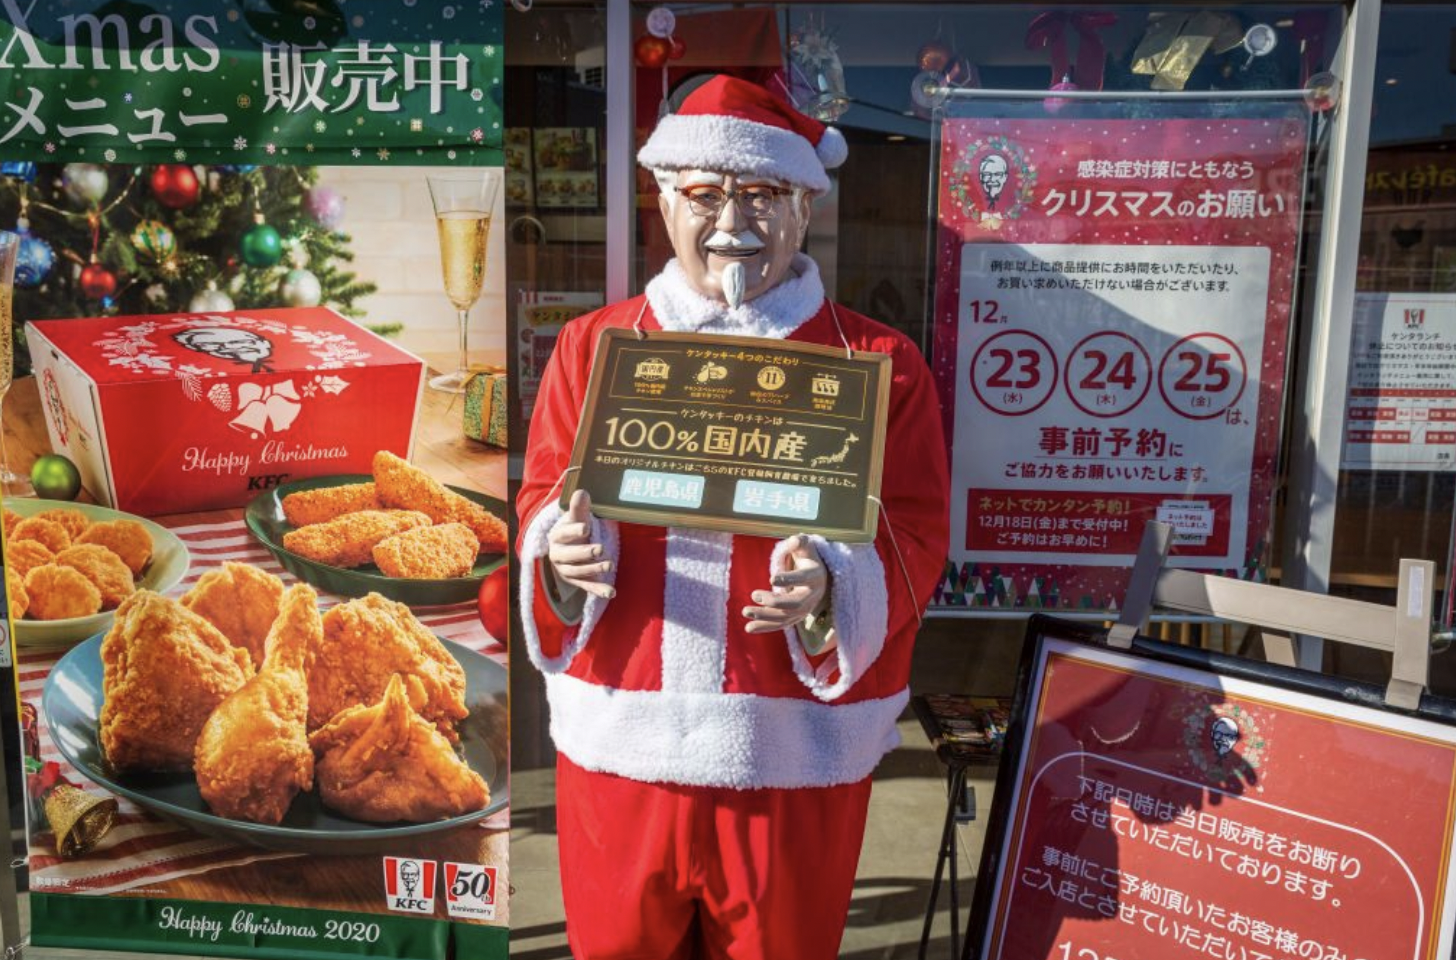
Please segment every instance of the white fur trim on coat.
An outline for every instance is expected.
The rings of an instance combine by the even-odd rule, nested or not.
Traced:
[[[666,570],[661,649],[662,688],[667,691],[717,694],[723,689],[726,671],[729,582],[732,554],[732,533],[668,528],[666,548]]]
[[[797,675],[816,697],[827,702],[842,696],[865,674],[882,652],[888,628],[888,596],[883,565],[874,544],[845,544],[815,535],[806,537],[816,548],[832,576],[832,620],[838,644],[832,656],[826,658],[816,670],[810,663],[796,629],[785,630],[788,649]],[[789,543],[786,539],[775,546],[770,563],[770,576],[783,569]],[[829,682],[836,670],[839,677]]]
[[[726,334],[784,339],[822,310],[826,294],[817,266],[806,254],[796,254],[791,262],[790,273],[781,283],[762,295],[733,308],[723,302],[703,296],[690,285],[682,268],[676,260],[669,261],[662,271],[647,284],[645,294],[659,324],[667,331]]]
[[[587,642],[609,601],[591,594],[586,595],[582,616],[573,636],[563,644],[562,652],[556,657],[547,658],[541,650],[539,630],[534,618],[534,592],[538,576],[537,563],[544,560],[549,550],[549,533],[552,527],[564,514],[558,502],[552,501],[544,505],[532,520],[523,539],[519,557],[522,571],[519,589],[519,607],[529,658],[538,669],[547,674],[565,670]],[[592,517],[590,535],[592,542],[602,544],[604,557],[613,564],[604,579],[614,584],[619,558],[619,541],[615,522]]]
[[[693,169],[752,175],[775,179],[820,193],[828,192],[830,185],[825,164],[808,139],[791,130],[732,116],[703,114],[669,114],[661,119],[637,157],[638,163],[651,169]]]
[[[709,696],[692,693],[614,690],[558,673],[546,676],[553,740],[561,752],[581,767],[641,781],[739,789],[822,787],[857,782],[870,774],[880,759],[900,742],[895,721],[908,701],[908,689],[888,698],[832,706],[812,700],[725,693]]]

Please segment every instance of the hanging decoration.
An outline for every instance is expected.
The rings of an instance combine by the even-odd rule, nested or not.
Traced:
[[[189,304],[189,311],[195,313],[218,313],[231,311],[235,309],[235,305],[232,299],[226,292],[219,290],[215,281],[209,281],[205,289],[201,290],[192,298]]]
[[[106,194],[109,186],[109,178],[105,169],[98,165],[86,163],[71,163],[64,167],[62,173],[62,183],[63,191],[68,198],[82,208],[94,207],[99,204]]]
[[[79,281],[80,289],[85,296],[94,300],[103,300],[115,294],[118,284],[117,276],[102,264],[93,260],[82,268]]]
[[[23,214],[18,218],[16,232],[20,239],[17,249],[14,282],[24,289],[38,287],[46,278],[55,264],[56,253],[49,243],[31,232],[28,219]]]
[[[341,225],[345,214],[345,202],[343,196],[335,190],[326,186],[316,186],[308,191],[306,199],[306,211],[326,229],[335,230]]]
[[[176,238],[172,230],[159,221],[153,220],[143,220],[137,224],[130,235],[130,241],[135,249],[154,262],[161,263],[173,257],[177,250]]]
[[[266,222],[262,211],[258,210],[254,216],[254,225],[243,234],[240,241],[240,255],[245,263],[254,267],[271,267],[279,262],[283,254],[283,241],[278,231]]]
[[[957,54],[949,45],[938,37],[923,45],[916,54],[916,65],[922,72],[943,73]]]
[[[837,45],[821,24],[815,25],[811,20],[807,27],[789,34],[788,70],[790,78],[790,95],[796,107],[805,114],[826,123],[837,121],[850,108],[851,102]]]
[[[196,174],[191,167],[184,164],[164,164],[153,169],[150,178],[150,187],[157,200],[165,206],[174,209],[183,209],[196,203],[200,195],[200,183]]]
[[[1102,90],[1106,52],[1098,32],[1116,24],[1116,16],[1110,13],[1094,13],[1062,11],[1040,13],[1033,19],[1024,38],[1027,49],[1049,49],[1051,57],[1051,77],[1069,83],[1074,77],[1079,89]],[[1074,66],[1068,51],[1069,33],[1077,37],[1077,52]]]
[[[26,161],[5,161],[0,163],[0,177],[9,177],[25,183],[33,183],[37,175],[37,167],[34,162]]]
[[[638,38],[634,45],[634,52],[636,61],[639,66],[651,69],[664,67],[670,58],[672,46],[669,40],[648,34]]]
[[[1245,34],[1237,18],[1228,13],[1202,11],[1194,13],[1172,13],[1150,16],[1147,29],[1133,53],[1131,70],[1135,74],[1152,76],[1151,88],[1155,90],[1183,90],[1192,74],[1208,52],[1223,53],[1242,45]]]
[[[1067,98],[1049,97],[1043,103],[1043,107],[1046,112],[1053,115],[1060,113],[1071,101]],[[1079,89],[1078,85],[1071,80],[1070,76],[1063,76],[1061,81],[1052,85],[1051,89],[1053,92],[1060,91],[1074,91]]]
[[[317,306],[322,300],[322,287],[316,275],[306,268],[296,267],[288,272],[279,287],[279,295],[289,307],[308,307]]]

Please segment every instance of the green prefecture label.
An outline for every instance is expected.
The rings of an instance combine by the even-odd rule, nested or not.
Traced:
[[[43,946],[286,960],[326,960],[349,956],[433,960],[446,956],[467,956],[474,960],[506,960],[508,932],[507,928],[464,924],[434,919],[337,912],[270,905],[226,904],[191,901],[32,893],[33,944]]]
[[[328,0],[195,6],[177,2],[0,0],[0,156],[32,161],[84,159],[95,162],[325,163],[500,164],[502,137],[502,16],[498,1],[384,0],[360,5]]]

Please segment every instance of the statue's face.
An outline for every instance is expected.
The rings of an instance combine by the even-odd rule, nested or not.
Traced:
[[[801,246],[809,220],[810,195],[798,194],[779,182],[702,170],[685,170],[676,174],[676,187],[690,194],[664,192],[659,201],[677,258],[691,286],[703,296],[737,306],[773,289],[788,275],[792,258]]]

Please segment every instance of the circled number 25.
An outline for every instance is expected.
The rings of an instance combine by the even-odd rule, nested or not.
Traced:
[[[1181,362],[1187,364],[1187,369],[1175,382],[1173,389],[1180,392],[1197,392],[1220,393],[1229,388],[1232,378],[1228,365],[1233,355],[1226,353],[1204,353],[1190,350],[1178,352],[1177,359]]]

